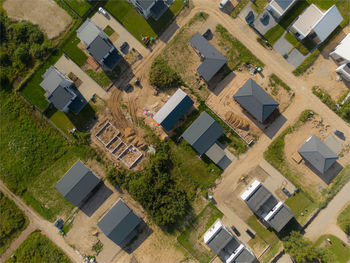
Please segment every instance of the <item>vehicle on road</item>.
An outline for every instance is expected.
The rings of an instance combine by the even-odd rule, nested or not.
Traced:
[[[55,222],[54,226],[55,224],[55,228],[56,226],[60,231],[64,225],[64,222],[62,218],[60,218]]]
[[[241,235],[239,231],[234,227],[236,226],[232,226],[231,228],[234,233],[239,237]]]

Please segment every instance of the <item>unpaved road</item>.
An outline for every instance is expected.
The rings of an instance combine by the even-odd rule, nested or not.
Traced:
[[[16,204],[26,215],[28,217],[30,222],[27,228],[32,229],[37,229],[41,230],[43,234],[44,234],[59,247],[69,256],[73,262],[84,262],[82,258],[75,253],[73,249],[66,243],[63,237],[59,234],[58,230],[53,223],[49,222],[36,213],[33,209],[29,207],[17,196],[12,193],[4,184],[0,179],[0,190],[16,203]],[[19,246],[26,237],[26,235],[20,235],[18,240],[13,241]],[[13,251],[6,251],[0,259],[0,262],[4,262],[6,259],[5,255],[10,256]],[[10,250],[15,249],[15,244],[13,247],[11,243]]]

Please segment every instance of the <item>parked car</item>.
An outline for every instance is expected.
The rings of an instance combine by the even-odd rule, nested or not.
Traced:
[[[266,20],[267,20],[269,16],[266,12],[264,13],[263,14],[260,18],[260,20],[263,24],[265,21]]]
[[[334,130],[334,134],[340,137],[344,137],[344,133],[338,130]]]
[[[132,91],[133,87],[129,82],[125,87],[124,90],[125,92],[129,92]]]
[[[64,223],[63,219],[59,218],[55,223],[54,225],[56,225],[54,226],[61,230],[64,225]]]
[[[289,198],[291,195],[291,193],[284,187],[283,186],[282,190]]]
[[[255,236],[255,234],[248,229],[247,228],[246,233],[252,238],[256,237]]]
[[[203,35],[203,37],[207,39],[208,41],[212,33],[210,29],[207,29]]]
[[[246,17],[245,18],[245,19],[248,24],[252,24],[254,21],[255,16],[254,15],[253,11],[250,11]]]
[[[109,16],[106,10],[101,7],[99,7],[98,12],[105,16],[105,17],[109,18]]]
[[[123,50],[127,48],[129,46],[127,42],[124,42],[120,47],[121,50]]]
[[[241,235],[239,231],[233,226],[231,228],[234,233],[239,237]]]

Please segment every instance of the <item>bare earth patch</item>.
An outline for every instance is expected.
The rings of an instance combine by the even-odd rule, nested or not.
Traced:
[[[38,26],[46,34],[49,39],[59,36],[72,21],[71,15],[67,14],[65,10],[58,6],[54,0],[7,0],[3,3],[3,7],[6,11],[9,18],[16,20],[26,20]]]

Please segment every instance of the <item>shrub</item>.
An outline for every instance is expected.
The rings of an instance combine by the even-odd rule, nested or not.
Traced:
[[[169,66],[166,61],[160,58],[156,58],[158,59],[155,59],[151,67],[150,76],[150,83],[158,88],[163,89],[175,87],[182,85],[182,81],[180,75]]]

